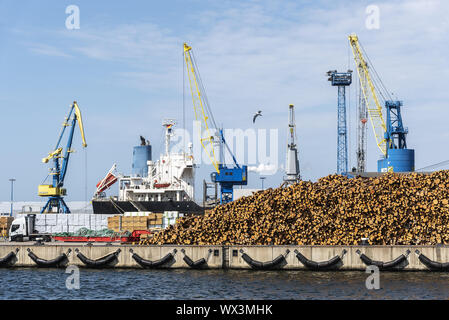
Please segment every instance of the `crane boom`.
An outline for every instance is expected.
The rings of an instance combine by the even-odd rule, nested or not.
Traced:
[[[199,135],[201,144],[211,161],[217,173],[220,173],[219,164],[215,156],[214,144],[215,140],[210,131],[208,120],[212,117],[208,113],[209,109],[207,101],[202,95],[202,85],[191,51],[191,47],[184,43],[184,57],[187,68],[194,110],[195,120],[201,123]],[[203,139],[202,134],[203,130],[206,131],[207,136]]]
[[[363,96],[372,126],[374,134],[376,139],[377,145],[385,157],[387,155],[385,133],[387,130],[385,122],[383,117],[381,104],[377,95],[376,90],[369,71],[368,65],[364,58],[358,39],[357,35],[351,34],[349,37],[349,41],[351,46],[355,61],[360,82],[360,86],[362,90]]]
[[[87,145],[84,132],[84,128],[82,119],[81,112],[78,105],[76,101],[74,101],[73,105],[78,123],[82,140],[82,145],[84,148],[88,146]]]

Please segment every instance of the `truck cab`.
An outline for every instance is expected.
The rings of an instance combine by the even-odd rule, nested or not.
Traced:
[[[9,241],[20,241],[18,242],[27,241],[31,241],[41,239],[46,242],[51,241],[51,234],[41,234],[35,230],[35,214],[28,214],[27,216],[14,219],[10,227],[9,234]]]
[[[23,241],[24,239],[23,238],[25,234],[26,236],[26,221],[25,217],[21,217],[14,220],[10,227],[9,234],[9,241]]]

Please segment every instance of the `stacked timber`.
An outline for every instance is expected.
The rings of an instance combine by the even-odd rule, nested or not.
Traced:
[[[449,244],[449,171],[440,171],[428,175],[415,173],[405,174],[389,173],[373,178],[356,177],[352,179],[339,175],[331,175],[320,179],[315,183],[303,181],[285,188],[268,189],[215,208],[203,216],[182,218],[174,225],[157,234],[146,242],[150,244],[245,245],[358,245],[362,238],[368,238],[370,244],[387,245],[432,245],[442,243]]]

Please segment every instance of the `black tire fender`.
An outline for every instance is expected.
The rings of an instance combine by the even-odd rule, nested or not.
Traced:
[[[16,258],[17,253],[19,250],[17,247],[15,251],[12,251],[4,257],[2,258],[0,258],[0,268],[10,267],[14,264],[17,259]]]
[[[194,261],[189,257],[185,254],[185,250],[183,249],[181,249],[181,251],[184,255],[183,259],[186,264],[191,268],[194,269],[198,269],[203,268],[207,266],[207,260],[204,258],[199,259],[195,261]],[[209,249],[209,255],[212,251],[212,249]]]
[[[28,254],[28,255],[38,267],[44,267],[48,268],[57,267],[55,268],[65,267],[68,261],[68,256],[66,255],[71,253],[71,249],[69,249],[67,254],[63,253],[57,257],[53,259],[48,260],[40,258],[32,252],[30,248],[27,248]]]
[[[134,252],[133,249],[129,250],[132,255],[132,257],[138,264],[144,268],[155,269],[159,268],[163,268],[165,266],[170,262],[174,260],[174,256],[178,250],[174,249],[174,250],[163,257],[157,260],[152,260],[154,261],[144,259]]]
[[[117,249],[116,251],[105,256],[94,260],[95,259],[90,259],[85,256],[77,249],[75,249],[76,254],[77,252],[77,257],[87,266],[92,268],[111,267],[113,263],[113,262],[117,261],[119,253],[121,252],[121,249]]]
[[[364,254],[358,249],[356,251],[362,261],[365,265],[369,266],[373,265],[378,267],[380,271],[389,271],[400,270],[404,268],[411,250],[407,250],[405,254],[402,254],[393,260],[386,262],[373,260]]]
[[[241,249],[240,250],[241,255],[242,253],[242,258],[247,264],[251,266],[252,269],[261,270],[266,270],[279,269],[283,267],[281,266],[287,264],[285,257],[288,255],[290,251],[291,250],[287,249],[285,254],[282,254],[270,261],[264,262],[258,261],[253,259]]]
[[[343,262],[342,261],[343,256],[347,253],[346,249],[343,249],[342,254],[334,257],[326,261],[319,262],[313,261],[307,258],[303,255],[297,250],[296,251],[296,248],[294,252],[297,258],[307,269],[316,271],[320,271],[335,270],[339,268]]]
[[[423,263],[429,270],[434,271],[445,272],[449,271],[449,262],[442,263],[431,260],[426,256],[419,251],[420,250],[415,250],[415,252],[418,256],[418,258],[422,264]]]

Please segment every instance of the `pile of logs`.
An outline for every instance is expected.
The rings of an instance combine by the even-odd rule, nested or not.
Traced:
[[[260,191],[251,196],[241,198],[225,205],[218,206],[206,215],[179,219],[177,223],[147,240],[147,244],[248,245],[358,245],[362,238],[368,238],[369,244],[384,245],[415,245],[449,244],[449,171],[439,171],[431,174],[410,173],[406,174],[388,173],[378,177],[368,178],[357,177],[352,179],[339,175],[332,175],[319,179],[316,183],[303,181],[288,187]]]

